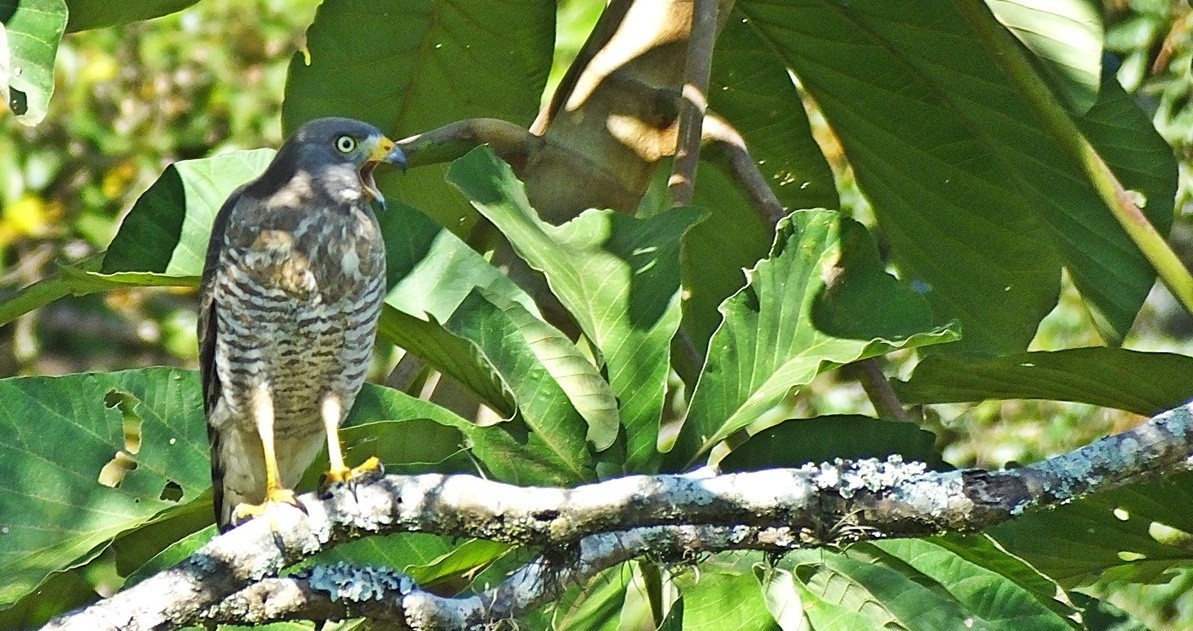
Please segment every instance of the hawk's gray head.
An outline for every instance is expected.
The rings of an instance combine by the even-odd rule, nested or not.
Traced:
[[[406,158],[401,149],[374,126],[354,119],[332,117],[312,120],[299,128],[281,148],[268,169],[257,182],[269,183],[276,188],[282,177],[293,177],[320,187],[320,193],[339,203],[355,204],[362,199],[375,200],[385,209],[385,201],[373,178],[373,169],[383,162],[406,168]]]

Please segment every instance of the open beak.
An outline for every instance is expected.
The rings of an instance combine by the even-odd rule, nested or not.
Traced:
[[[368,195],[373,199],[377,201],[383,211],[386,209],[386,202],[376,185],[373,175],[373,169],[382,162],[392,164],[405,171],[407,164],[406,154],[391,140],[383,136],[379,140],[366,160],[360,171],[361,182]]]

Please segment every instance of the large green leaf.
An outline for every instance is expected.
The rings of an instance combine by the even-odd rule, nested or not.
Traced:
[[[513,547],[509,544],[481,539],[471,539],[427,561],[410,564],[404,567],[403,571],[419,582],[420,586],[433,588],[450,581],[462,581],[466,584],[481,571],[507,555]]]
[[[478,290],[502,307],[503,317],[511,320],[541,364],[568,396],[572,404],[589,425],[589,439],[599,451],[610,447],[617,434],[616,399],[593,365],[583,358],[576,347],[560,332],[540,319],[534,302],[508,278],[460,240],[418,211],[399,204],[398,216],[385,220],[392,287],[386,302],[405,313],[387,311],[383,316],[380,333],[383,338],[410,350],[471,388],[488,404],[501,412],[512,413],[509,379],[519,379],[517,375],[500,375],[460,339],[445,338],[446,331],[437,323],[459,318],[458,311],[471,293]],[[417,314],[422,321],[407,314]]]
[[[383,536],[366,537],[338,545],[306,559],[295,570],[318,565],[326,565],[344,562],[356,565],[378,566],[392,568],[404,572],[414,567],[423,567],[434,563],[456,547],[448,538],[428,533],[406,532]]]
[[[906,461],[921,461],[938,470],[948,468],[934,447],[935,435],[911,423],[870,418],[862,416],[824,416],[807,419],[792,419],[754,434],[745,442],[735,447],[718,465],[723,472],[752,471],[785,467],[797,467],[807,463],[831,462],[834,458],[853,459],[875,458],[884,459],[897,453]]]
[[[769,613],[783,631],[804,631],[804,617],[800,591],[797,587],[793,575],[787,570],[766,565],[758,564],[753,568],[755,577],[760,584]]]
[[[747,631],[777,631],[779,627],[769,612],[765,598],[756,578],[749,572],[734,572],[705,565],[698,573],[694,571],[680,576],[677,583],[684,600],[683,621],[683,631],[721,631],[728,629]]]
[[[713,332],[721,323],[722,315],[718,309],[725,299],[742,288],[747,280],[743,270],[751,268],[767,255],[774,236],[773,228],[755,215],[746,198],[726,171],[717,163],[702,161],[699,166],[693,205],[709,209],[708,217],[692,228],[685,240],[683,251],[684,290],[682,336],[678,341],[688,347],[683,354],[677,352],[674,362],[677,371],[689,386],[695,384]]]
[[[963,559],[940,547],[924,540],[892,540],[874,544],[855,544],[843,552],[820,550],[801,551],[786,557],[779,566],[792,569],[809,594],[803,597],[806,604],[817,605],[817,599],[836,605],[823,610],[813,607],[806,609],[814,624],[830,620],[859,625],[839,628],[965,629],[1018,631],[1022,629],[1067,631],[1072,628],[1063,613],[1053,610],[1041,602],[1037,595],[996,572]]]
[[[54,90],[54,63],[58,46],[67,23],[67,8],[64,0],[0,0],[0,94],[6,106],[16,115],[18,121],[30,125],[38,124],[45,117],[49,100]]]
[[[196,3],[199,0],[128,0],[120,2],[112,2],[108,0],[67,0],[66,4],[69,8],[69,20],[66,29],[71,32],[118,25],[136,21],[151,19],[179,11]]]
[[[143,525],[160,512],[192,500],[209,486],[208,446],[196,374],[187,371],[157,368],[104,374],[86,374],[63,377],[31,377],[0,380],[0,491],[6,500],[0,504],[4,534],[0,538],[0,572],[6,577],[0,586],[0,606],[11,604],[34,588],[51,573],[72,565],[122,532]],[[118,453],[133,467],[109,479],[110,487],[99,483],[101,471],[113,467]],[[162,499],[171,487],[179,490],[180,500]]]
[[[23,288],[7,300],[0,304],[0,325],[10,322],[23,314],[68,295],[82,295],[115,289],[131,287],[198,285],[198,276],[174,276],[162,274],[135,272],[123,272],[104,274],[90,270],[98,266],[99,260],[91,259],[75,266],[64,266],[50,276]]]
[[[423,213],[405,204],[395,202],[389,204],[389,209],[377,215],[385,238],[389,292],[385,302],[406,313],[441,322],[447,320],[475,287],[501,295],[503,299],[516,302],[537,315],[538,311],[533,300],[506,275],[454,234]]]
[[[592,457],[586,444],[588,425],[554,375],[544,364],[535,346],[541,339],[529,338],[522,327],[524,309],[516,303],[498,306],[482,293],[477,291],[469,295],[445,325],[448,330],[476,345],[483,358],[502,379],[514,396],[521,418],[539,441],[537,447],[541,460],[556,471],[554,478],[563,484],[594,480]],[[509,466],[521,463],[504,463]]]
[[[386,242],[389,290],[379,329],[379,338],[402,347],[427,361],[439,371],[452,377],[479,396],[484,403],[503,414],[512,417],[514,410],[512,394],[494,371],[477,357],[475,349],[465,340],[444,330],[441,323],[447,321],[471,292],[477,288],[502,297],[502,301],[519,304],[531,313],[537,314],[537,308],[532,299],[505,275],[452,233],[410,206],[397,202],[378,217]]]
[[[731,122],[737,132],[741,134],[757,166],[786,211],[820,207],[837,209],[839,199],[831,169],[812,133],[799,93],[787,70],[768,47],[768,43],[745,21],[742,13],[734,11],[717,39],[709,87],[709,106],[712,111]]]
[[[181,277],[197,277],[201,274],[212,223],[216,214],[224,202],[236,188],[259,175],[273,158],[275,151],[268,149],[235,151],[204,159],[179,161],[168,166],[156,182],[139,198],[122,223],[105,256],[101,271],[105,273],[124,272],[152,272]]]
[[[322,3],[307,34],[308,57],[297,53],[291,61],[282,114],[284,130],[292,131],[307,120],[323,116],[348,116],[372,122],[396,139],[471,117],[490,117],[529,126],[539,107],[541,93],[552,63],[555,3],[548,0],[515,0],[500,3],[480,2],[455,3],[442,0],[335,0]],[[467,230],[468,224],[460,221],[468,211],[443,183],[443,167],[418,167],[400,179],[380,173],[378,180],[388,197],[407,201],[454,231]]]
[[[939,313],[958,318],[968,334],[953,351],[1010,352],[1025,350],[1040,320],[1056,303],[1060,264],[1067,266],[1084,297],[1099,315],[1104,334],[1116,342],[1128,328],[1153,282],[1155,273],[1106,208],[1079,167],[1037,119],[1024,96],[1017,93],[996,62],[1002,42],[982,42],[952,2],[890,2],[841,5],[811,0],[778,3],[754,0],[737,5],[820,105],[844,146],[862,188],[868,194],[905,277],[920,284]],[[1171,153],[1136,106],[1134,113],[1117,121],[1115,139],[1088,132],[1091,141],[1111,159],[1115,141],[1125,139],[1151,147],[1141,162],[1148,165],[1168,163],[1152,171],[1171,185],[1173,175]],[[1171,221],[1171,194],[1158,189],[1145,191],[1147,216],[1164,232]],[[1084,118],[1111,123],[1097,103]],[[1122,102],[1105,84],[1097,98]],[[1123,164],[1110,163],[1124,179]]]
[[[989,399],[1040,399],[1078,402],[1125,410],[1148,416],[1178,406],[1193,397],[1193,358],[1173,353],[1153,353],[1114,348],[1093,347],[1068,349],[1058,351],[1018,353],[990,359],[932,356],[921,362],[907,382],[894,382],[895,390],[904,402],[916,404],[979,401]]]
[[[158,513],[194,501],[210,487],[209,454],[197,376],[193,371],[154,368],[105,374],[0,379],[0,429],[7,438],[0,446],[0,476],[6,501],[0,504],[0,522],[6,530],[0,540],[0,568],[7,578],[0,587],[0,608],[14,604],[52,573],[88,561],[94,553],[118,536],[119,565],[131,564],[138,578],[174,563],[210,537],[211,532],[194,528],[211,519],[205,502],[169,513],[188,516],[149,525]],[[342,431],[349,459],[356,461],[378,454],[392,471],[474,471],[463,451],[470,446],[486,464],[493,452],[503,455],[494,470],[521,465],[520,455],[510,448],[511,439],[493,429],[479,427],[438,406],[388,388],[366,384]],[[105,485],[99,483],[101,472],[119,460],[132,465]],[[309,483],[327,464],[322,458],[312,466]],[[174,546],[167,543],[194,530],[194,535]],[[63,458],[64,444],[71,445],[70,458]]]
[[[601,353],[627,438],[626,470],[639,471],[658,467],[657,436],[664,400],[671,339],[680,323],[680,246],[683,235],[702,215],[694,209],[678,209],[647,219],[637,219],[609,211],[590,210],[560,227],[539,220],[511,169],[487,148],[475,150],[452,165],[448,177],[511,242],[520,256],[545,275],[550,287]]]
[[[399,424],[425,419],[460,433],[459,448],[469,450],[495,479],[526,485],[561,485],[576,481],[554,455],[553,446],[536,432],[531,432],[521,417],[491,426],[480,426],[442,407],[391,388],[366,385],[346,422],[345,438],[350,449],[356,451],[358,460],[374,454],[397,457],[397,470],[446,472],[463,470],[459,456],[451,452],[455,435],[450,431],[435,432],[423,427],[424,438],[429,441],[425,450],[413,443],[397,447],[377,444],[401,429]],[[484,313],[461,318],[475,318],[478,322],[501,323],[501,318],[484,319]],[[497,346],[517,354],[518,345]],[[575,432],[560,432],[559,437],[574,438]],[[532,383],[524,382],[523,394],[532,388]],[[584,441],[583,426],[579,430],[579,441]],[[478,350],[487,340],[479,341],[473,348]]]
[[[545,433],[535,433],[533,444],[548,447],[535,460],[556,471],[549,478],[564,483],[587,478],[574,476],[588,467],[589,454],[582,444],[586,438],[597,450],[607,448],[617,435],[615,400],[597,370],[562,333],[536,317],[521,304],[475,287],[442,324],[424,321],[386,306],[379,327],[379,336],[403,346],[475,391],[487,404],[511,417],[516,409],[531,428]],[[575,422],[579,422],[581,450],[568,440]],[[504,455],[498,461],[485,464],[508,471],[516,470]],[[493,433],[500,434],[510,428],[494,428]],[[560,438],[566,444],[549,445]],[[517,451],[513,444],[504,445]]]
[[[1167,570],[1187,567],[1193,558],[1193,472],[1167,476],[1163,479],[1090,496],[1046,512],[1036,512],[991,528],[987,531],[1008,549],[1065,587],[1089,584],[1098,580],[1154,583],[1167,582],[1172,576]]]
[[[930,542],[982,569],[967,568],[971,575],[979,575],[984,571],[993,572],[1010,581],[1030,594],[1038,602],[1068,621],[1075,628],[1081,628],[1076,620],[1076,606],[1070,599],[1068,594],[1052,579],[1046,576],[1023,560],[1006,551],[992,537],[982,534],[966,534],[950,533],[931,538]],[[883,548],[890,552],[895,553],[891,548]]]
[[[1072,111],[1081,115],[1090,109],[1097,98],[1101,78],[1103,31],[1100,7],[1090,0],[986,0],[989,7],[999,21],[1005,26],[1035,55],[1035,59],[1053,88]]]
[[[479,397],[482,402],[507,417],[514,415],[515,405],[513,395],[505,381],[480,355],[475,345],[465,338],[447,331],[440,322],[418,318],[385,304],[379,320],[378,335],[380,339],[403,348],[426,361],[438,371],[455,379]]]
[[[910,539],[875,541],[872,546],[890,557],[877,556],[873,557],[884,561],[914,580],[926,578],[938,585],[973,616],[988,623],[986,628],[1014,630],[1027,629],[1054,629],[1061,630],[1074,628],[1071,618],[1076,612],[1072,606],[1054,608],[1045,603],[1052,602],[1058,590],[1054,583],[1051,591],[1033,590],[1025,587],[1003,574],[1010,569],[996,564],[990,567],[959,556],[950,550],[928,540]]]
[[[919,331],[904,331],[888,338],[865,336],[857,338],[839,337],[821,331],[813,321],[813,305],[827,283],[824,278],[840,260],[839,227],[843,221],[836,212],[821,210],[796,212],[781,223],[771,255],[749,272],[750,283],[721,306],[725,321],[713,336],[706,365],[695,390],[686,419],[666,464],[672,470],[690,467],[720,441],[753,422],[782,399],[790,389],[808,384],[821,370],[904,347],[956,340],[956,334],[946,327],[933,327],[930,321],[921,321]],[[912,291],[901,285],[879,285],[851,304],[862,309],[867,302],[877,308],[884,303],[915,304],[891,295]]]

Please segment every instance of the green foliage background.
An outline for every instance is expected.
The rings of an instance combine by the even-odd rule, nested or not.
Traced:
[[[957,15],[911,15],[906,2],[851,12],[820,2],[740,2],[718,43],[711,106],[738,125],[784,205],[797,212],[771,236],[749,221],[740,195],[713,161],[702,164],[695,208],[633,217],[593,209],[562,228],[541,223],[507,165],[480,149],[449,166],[427,166],[382,183],[394,204],[384,217],[392,285],[380,337],[415,354],[513,421],[482,428],[461,413],[381,385],[366,388],[344,438],[354,459],[376,452],[397,472],[477,470],[461,444],[496,478],[527,484],[573,484],[627,472],[674,470],[701,463],[721,440],[752,426],[753,435],[722,462],[730,470],[895,453],[945,466],[1002,466],[1072,449],[1186,399],[1193,327],[1110,217],[1088,212],[1100,203],[986,56],[939,42],[964,30]],[[1,536],[51,520],[75,528],[42,550],[0,542],[0,627],[23,627],[173,563],[210,536],[204,432],[191,369],[195,360],[193,285],[213,206],[266,162],[282,137],[305,119],[332,113],[365,117],[398,138],[469,116],[494,116],[526,126],[599,15],[599,2],[413,3],[388,22],[399,3],[202,0],[136,3],[138,15],[113,14],[100,3],[71,1],[66,33],[48,77],[9,74],[39,118],[38,86],[55,88],[36,127],[0,113],[0,311],[23,314],[22,301],[80,293],[18,316],[0,332],[0,377],[0,399]],[[1084,607],[1088,628],[1109,628],[1124,608],[1153,629],[1193,626],[1193,577],[1183,536],[1193,524],[1188,478],[1121,492],[1015,522],[992,533],[802,551],[773,564],[751,554],[717,555],[696,572],[674,567],[683,627],[773,628],[797,598],[815,629],[958,628],[976,615],[994,628],[1073,628],[1070,613]],[[1103,13],[1059,45],[1020,34],[1074,120],[1158,224],[1189,254],[1193,149],[1193,20],[1184,2],[1071,1],[1056,11],[1056,21]],[[526,554],[498,544],[409,535],[339,547],[322,559],[391,564],[430,584],[484,586]],[[650,617],[638,588],[650,564],[629,564],[571,593],[531,623],[601,629]],[[483,215],[541,272],[588,342],[579,346],[540,319],[535,302],[459,239]],[[835,366],[886,354],[904,401],[926,405],[924,430],[857,415],[873,413],[859,387]],[[707,366],[668,371],[669,340],[677,329],[710,346]],[[119,447],[135,463],[116,490],[96,484],[93,462],[108,462]],[[688,415],[671,453],[655,450],[659,418]],[[399,352],[384,346],[373,379],[385,384]],[[989,2],[1009,25],[1031,2]],[[819,272],[842,260],[845,280],[828,288]],[[27,22],[5,21],[12,47]],[[1148,531],[1152,519],[1175,532],[1165,539]],[[1096,348],[1103,340],[1135,349]]]

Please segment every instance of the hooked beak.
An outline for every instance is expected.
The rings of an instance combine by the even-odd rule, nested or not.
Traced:
[[[361,181],[364,189],[371,198],[377,201],[383,211],[386,209],[386,201],[378,189],[373,176],[373,170],[378,164],[383,162],[395,165],[405,172],[407,164],[407,160],[403,151],[397,146],[395,142],[386,137],[382,136],[370,153],[360,171]]]

